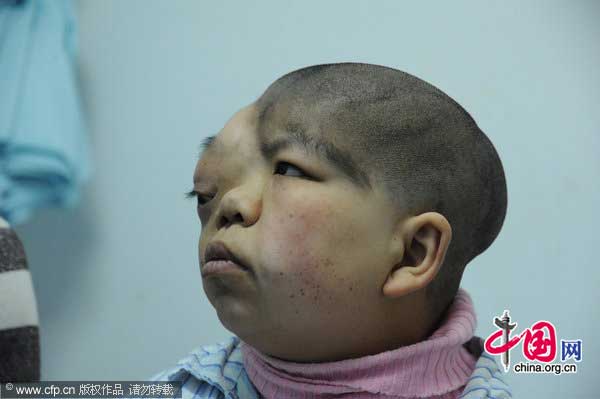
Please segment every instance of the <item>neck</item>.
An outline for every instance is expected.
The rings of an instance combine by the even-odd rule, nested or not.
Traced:
[[[358,398],[369,398],[384,395],[399,397],[411,397],[430,398],[451,395],[464,385],[474,368],[476,360],[463,345],[473,337],[476,321],[470,296],[461,288],[454,301],[433,333],[428,337],[420,342],[373,354],[339,361],[316,363],[303,363],[289,362],[271,357],[242,342],[241,346],[244,362],[249,378],[260,393],[267,398],[282,397],[317,398],[351,393]]]

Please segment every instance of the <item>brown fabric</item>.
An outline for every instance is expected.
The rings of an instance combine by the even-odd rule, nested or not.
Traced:
[[[32,382],[40,380],[40,361],[39,338],[39,331],[37,326],[24,327],[4,330],[0,330],[0,382]]]
[[[16,233],[11,228],[0,228],[0,272],[4,272],[14,270],[27,269],[27,263],[24,248]]]
[[[482,338],[477,336],[473,336],[469,341],[462,345],[477,359],[481,356],[484,346],[484,342]]]
[[[40,355],[39,326],[26,326],[4,329],[0,326],[0,382],[32,382],[40,380]],[[14,230],[7,228],[0,228],[0,274],[20,270],[27,270],[27,262],[23,245]],[[18,297],[13,300],[18,301]]]

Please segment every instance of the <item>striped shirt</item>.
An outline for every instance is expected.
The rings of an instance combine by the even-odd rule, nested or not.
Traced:
[[[40,355],[39,322],[35,292],[23,245],[17,234],[9,225],[7,221],[0,216],[0,382],[32,382],[40,380]]]
[[[225,341],[215,344],[202,346],[194,350],[187,356],[178,362],[176,366],[151,377],[150,381],[182,381],[182,399],[261,399],[260,395],[250,380],[245,370],[240,345],[241,340],[235,335]],[[504,378],[504,374],[499,367],[497,361],[489,354],[482,352],[477,361],[474,369],[460,397],[462,399],[474,399],[478,398],[503,399],[512,398],[512,393]]]

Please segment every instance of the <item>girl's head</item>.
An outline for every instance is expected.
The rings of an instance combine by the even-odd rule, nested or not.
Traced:
[[[465,110],[441,91],[414,76],[389,68],[366,64],[347,63],[313,66],[292,72],[275,81],[258,100],[237,112],[217,135],[208,139],[194,174],[194,191],[198,196],[198,213],[203,224],[198,251],[202,267],[208,243],[223,242],[250,270],[203,276],[203,287],[224,326],[252,346],[273,357],[299,362],[331,361],[377,353],[424,340],[436,326],[457,291],[465,264],[489,246],[500,230],[506,210],[506,186],[500,161],[492,145]]]

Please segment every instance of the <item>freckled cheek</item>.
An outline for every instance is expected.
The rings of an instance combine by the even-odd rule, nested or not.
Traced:
[[[262,235],[262,246],[264,259],[269,265],[270,270],[285,273],[302,273],[304,278],[310,278],[318,266],[324,249],[323,244],[328,240],[324,236],[326,231],[322,221],[327,220],[326,209],[319,205],[298,201],[285,208],[279,208],[274,212],[270,212],[264,221]]]

